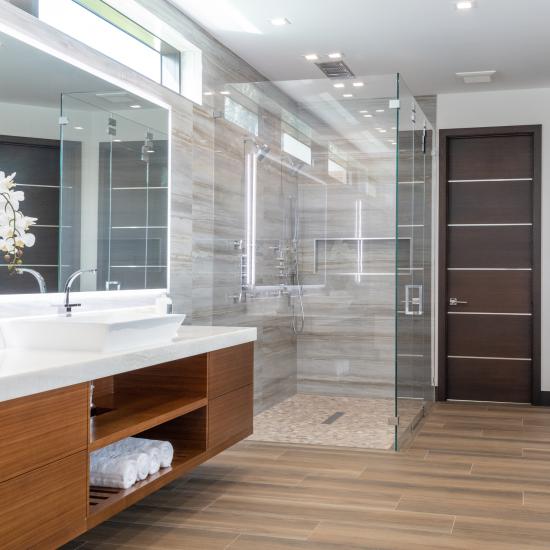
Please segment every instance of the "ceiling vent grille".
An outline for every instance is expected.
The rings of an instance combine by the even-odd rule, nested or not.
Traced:
[[[324,62],[316,63],[317,67],[324,73],[327,78],[334,79],[346,79],[355,78],[354,74],[349,67],[345,62],[340,60],[341,61],[336,61]]]

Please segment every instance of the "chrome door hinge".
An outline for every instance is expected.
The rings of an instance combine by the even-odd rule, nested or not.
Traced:
[[[69,121],[68,117],[64,116],[60,116],[58,120],[58,124],[61,126],[67,125],[69,122]]]

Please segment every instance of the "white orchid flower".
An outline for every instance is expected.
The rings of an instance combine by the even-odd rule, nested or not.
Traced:
[[[5,173],[4,172],[0,172],[0,193],[2,193],[10,191],[15,185],[14,181],[16,174],[15,172],[11,174],[12,175],[6,177]]]
[[[9,265],[10,269],[22,263],[21,257],[25,247],[31,247],[36,243],[36,238],[34,234],[28,232],[29,228],[36,224],[37,218],[26,216],[19,210],[20,202],[24,201],[25,197],[24,192],[14,190],[16,172],[6,177],[5,173],[0,171],[0,249]]]
[[[26,230],[35,225],[38,219],[39,218],[24,216]]]
[[[16,237],[15,240],[15,245],[20,248],[27,247],[32,247],[35,243],[35,235],[30,233],[26,233],[24,234]]]

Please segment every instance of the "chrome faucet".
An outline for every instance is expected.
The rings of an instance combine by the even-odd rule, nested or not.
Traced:
[[[28,268],[21,267],[23,268],[17,268],[16,271],[17,274],[29,273],[31,275],[35,278],[37,282],[39,287],[40,293],[46,293],[47,289],[46,284],[44,278],[38,271]]]
[[[64,308],[67,314],[70,315],[73,307],[78,307],[82,305],[78,303],[70,303],[70,293],[72,286],[73,282],[84,273],[96,273],[98,269],[94,268],[92,269],[77,270],[68,277],[64,287],[65,299]]]

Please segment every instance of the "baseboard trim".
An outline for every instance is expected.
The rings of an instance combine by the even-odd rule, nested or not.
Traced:
[[[538,395],[538,398],[534,404],[534,405],[541,406],[550,406],[550,391],[540,391]]]
[[[535,394],[535,398],[532,404],[535,406],[550,406],[550,391],[540,391]],[[447,399],[441,397],[441,395],[438,390],[440,388],[436,388],[436,401],[443,402],[447,401]]]

